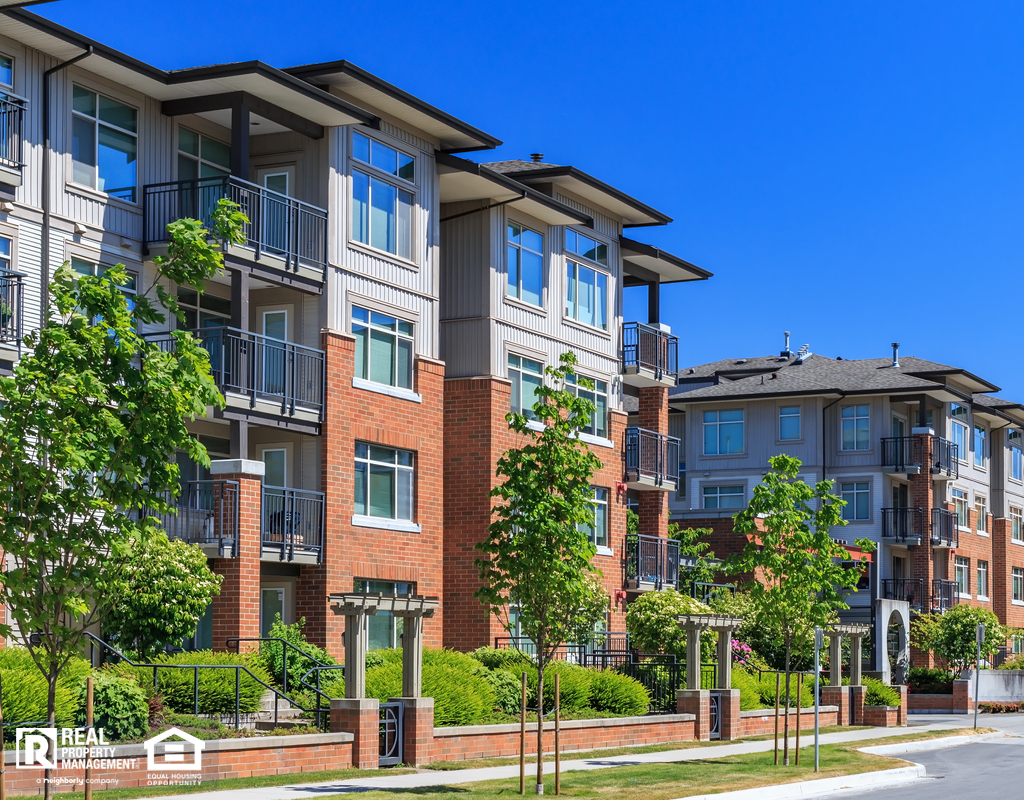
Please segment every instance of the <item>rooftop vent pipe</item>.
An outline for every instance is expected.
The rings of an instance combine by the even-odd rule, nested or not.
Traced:
[[[543,153],[531,153],[530,156],[532,161],[536,163],[542,163],[544,157]]]
[[[900,344],[897,342],[895,342],[891,345],[893,349],[892,362],[892,368],[900,368],[899,359],[899,350]]]
[[[792,352],[790,349],[790,331],[784,331],[785,344],[783,349],[780,353],[780,357],[784,357],[787,358],[792,356]]]

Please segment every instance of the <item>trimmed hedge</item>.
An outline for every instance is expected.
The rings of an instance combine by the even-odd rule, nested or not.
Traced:
[[[469,654],[473,659],[478,661],[490,670],[494,670],[506,668],[518,669],[520,672],[529,667],[535,667],[534,661],[526,654],[514,649],[498,649],[491,647],[481,647]]]
[[[650,699],[647,689],[635,679],[612,670],[602,670],[590,674],[591,706],[594,710],[631,716],[643,715],[647,713]]]
[[[473,725],[485,721],[493,711],[496,701],[495,694],[485,677],[461,669],[442,659],[437,663],[426,663],[426,657],[423,669],[423,695],[434,698],[435,725],[442,726]],[[402,666],[400,662],[390,662],[367,670],[366,681],[366,695],[383,701],[402,695]]]
[[[103,729],[105,736],[110,742],[143,737],[149,730],[149,706],[145,692],[133,677],[107,673],[95,676],[94,682],[94,726]],[[80,706],[76,721],[78,725],[85,725],[86,681],[82,679],[77,700]]]
[[[930,668],[916,667],[909,670],[907,675],[908,691],[920,693],[952,694],[953,684],[953,676],[948,670]]]
[[[16,646],[0,647],[0,673],[3,679],[3,713],[5,722],[44,722],[47,718],[47,701],[48,689],[46,679],[33,660],[28,649]],[[78,685],[90,672],[89,664],[84,659],[72,657],[63,670],[56,687],[55,704],[55,716],[57,725],[61,727],[73,726],[80,705],[78,694]],[[13,738],[15,728],[10,726],[8,738]]]
[[[751,710],[765,708],[774,708],[776,700],[776,673],[766,673],[760,676],[741,668],[734,667],[732,671],[732,687],[740,690],[741,710]],[[814,706],[813,681],[805,676],[800,697],[800,703],[802,707]],[[790,673],[790,707],[795,708],[797,704],[797,673]],[[780,706],[784,707],[786,694],[785,674],[780,679],[779,694]]]
[[[861,681],[867,689],[865,697],[865,705],[872,706],[893,706],[897,707],[901,706],[901,696],[899,691],[895,688],[877,679],[866,677]]]

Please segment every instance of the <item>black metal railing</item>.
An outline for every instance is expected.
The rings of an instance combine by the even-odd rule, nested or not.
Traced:
[[[155,514],[160,520],[168,538],[183,540],[191,544],[208,545],[217,545],[221,556],[237,554],[239,511],[239,485],[237,481],[213,479],[192,481],[185,486],[177,501],[176,513]]]
[[[905,543],[909,540],[922,538],[923,534],[923,526],[924,514],[923,509],[919,508],[901,507],[903,508],[882,508],[882,537],[894,539],[898,542]]]
[[[625,548],[625,575],[627,583],[631,588],[638,588],[643,583],[652,584],[655,589],[678,588],[679,582],[679,541],[639,534],[626,535]]]
[[[586,642],[580,643],[563,644],[556,648],[551,656],[552,660],[563,661],[584,666],[595,666],[601,668],[616,666],[624,660],[628,660],[630,656],[629,634],[625,632],[603,632],[594,634],[593,638]],[[495,649],[504,649],[517,650],[532,658],[536,657],[536,645],[528,636],[495,636],[494,645]]]
[[[954,548],[958,547],[958,530],[955,513],[943,508],[933,508],[931,512],[931,545]]]
[[[24,165],[22,157],[23,124],[28,101],[18,96],[3,92],[0,96],[0,166],[19,171]]]
[[[167,241],[167,224],[184,217],[195,218],[210,226],[212,213],[221,199],[228,199],[238,204],[250,222],[244,227],[247,246],[253,249],[257,259],[265,253],[284,258],[287,270],[297,271],[300,265],[323,269],[326,280],[327,250],[327,211],[317,207],[232,176],[220,176],[146,185],[143,190],[144,235],[146,245]]]
[[[911,608],[921,610],[925,605],[924,583],[923,579],[898,578],[882,579],[882,598],[886,599],[907,602]]]
[[[622,358],[624,372],[651,371],[656,379],[671,378],[674,382],[678,374],[678,338],[655,327],[637,322],[623,324],[623,345]]]
[[[23,336],[22,326],[23,320],[24,286],[23,282],[24,274],[0,269],[0,342],[20,344]]]
[[[262,493],[261,547],[280,552],[280,560],[293,561],[296,553],[316,555],[318,562],[322,557],[324,533],[324,494],[320,492],[263,485]]]
[[[941,613],[955,607],[959,602],[959,590],[956,581],[944,579],[933,579],[931,589],[931,602],[930,607],[932,612]]]
[[[932,454],[931,473],[936,474],[944,473],[948,476],[955,479],[959,477],[959,458],[958,445],[942,437],[932,437]]]
[[[727,594],[734,595],[736,590],[735,584],[727,584],[690,581],[690,595],[695,599],[705,603],[715,597]]]
[[[883,467],[891,468],[902,472],[911,467],[919,467],[922,460],[922,441],[920,436],[902,436],[882,438],[882,463]]]
[[[314,411],[323,419],[324,403],[324,351],[229,327],[216,327],[192,330],[210,356],[211,370],[219,389],[225,393],[231,392],[248,396],[252,406],[258,400],[280,403],[281,414],[294,415],[299,408]],[[165,349],[174,348],[173,334],[160,333],[148,337]]]
[[[632,426],[625,429],[625,471],[627,481],[633,482],[650,481],[653,485],[674,491],[678,480],[680,442],[678,438],[656,433],[636,426]]]

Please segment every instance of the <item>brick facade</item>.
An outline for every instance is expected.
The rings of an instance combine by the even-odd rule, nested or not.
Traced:
[[[210,568],[223,577],[219,595],[214,598],[212,606],[213,645],[216,650],[226,649],[225,641],[234,638],[254,638],[260,636],[260,581],[262,480],[257,476],[239,474],[222,476],[238,482],[239,502],[238,537],[233,558],[211,558]],[[241,649],[249,649],[252,645],[243,644]]]
[[[735,738],[758,736],[773,735],[775,730],[774,709],[757,709],[755,710],[741,711]],[[844,724],[837,721],[837,710],[835,706],[821,705],[819,709],[819,724],[821,728]],[[801,708],[799,726],[801,731],[814,730],[814,708]],[[790,737],[794,735],[797,724],[796,709],[790,709]],[[780,742],[783,736],[785,725],[783,712],[781,708],[778,723]]]

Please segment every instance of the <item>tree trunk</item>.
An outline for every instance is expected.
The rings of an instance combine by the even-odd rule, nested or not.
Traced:
[[[543,721],[544,669],[546,661],[543,655],[543,637],[538,637],[537,649],[538,655],[537,660],[538,670],[537,743],[537,767],[535,792],[538,796],[543,794],[543,754],[544,750]]]
[[[790,694],[791,666],[790,662],[791,654],[791,645],[789,637],[787,635],[786,640],[785,673],[786,682],[785,697],[784,736],[784,749],[783,766],[789,766],[789,724]]]
[[[49,673],[47,675],[48,690],[47,697],[47,720],[50,727],[55,729],[55,696],[57,677],[57,673],[51,661]],[[51,781],[53,777],[53,770],[47,767],[44,771],[44,800],[50,800],[52,793]],[[47,748],[48,758],[51,763],[55,763],[56,751],[56,743],[51,741]]]

